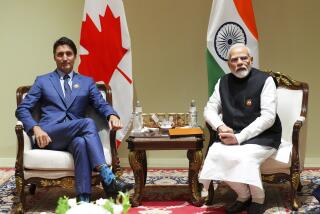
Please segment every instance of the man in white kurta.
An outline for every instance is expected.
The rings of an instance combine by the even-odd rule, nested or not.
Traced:
[[[215,89],[204,110],[204,116],[206,121],[212,128],[218,132],[219,139],[213,143],[209,150],[199,177],[199,180],[207,190],[211,181],[225,181],[238,195],[237,200],[231,206],[226,209],[226,213],[237,213],[247,209],[249,213],[256,214],[263,213],[263,205],[265,196],[260,173],[260,166],[267,158],[273,154],[280,145],[281,133],[281,124],[276,112],[277,104],[276,89],[276,85],[272,77],[258,70],[251,67],[253,58],[250,55],[250,51],[244,44],[236,44],[230,47],[228,54],[229,58],[228,63],[231,73],[224,76],[216,84]]]

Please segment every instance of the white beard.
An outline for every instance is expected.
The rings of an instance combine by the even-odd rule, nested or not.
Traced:
[[[232,74],[236,76],[236,77],[241,79],[246,77],[249,73],[251,69],[251,65],[249,66],[248,66],[246,70],[244,70],[236,72],[232,72]]]

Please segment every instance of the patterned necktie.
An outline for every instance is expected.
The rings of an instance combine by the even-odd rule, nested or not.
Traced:
[[[66,102],[68,103],[69,99],[70,101],[71,95],[71,89],[69,84],[68,83],[68,82],[70,78],[71,77],[67,74],[62,78],[64,79],[64,83],[65,97]]]

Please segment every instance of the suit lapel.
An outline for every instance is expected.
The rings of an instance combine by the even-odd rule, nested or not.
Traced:
[[[76,73],[74,71],[73,75],[74,74],[72,81],[72,88],[71,97],[68,104],[67,103],[67,108],[69,108],[71,106],[79,92],[81,87],[80,80],[80,76]]]
[[[67,103],[65,101],[63,92],[61,86],[59,74],[58,75],[57,71],[53,71],[55,72],[52,72],[49,78],[58,94],[60,97],[62,101],[65,105],[66,107],[67,105]]]

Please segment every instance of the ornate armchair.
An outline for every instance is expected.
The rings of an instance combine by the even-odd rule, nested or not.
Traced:
[[[264,162],[261,167],[262,178],[264,182],[273,183],[280,183],[289,182],[291,190],[290,192],[291,198],[292,209],[296,210],[301,206],[297,198],[297,191],[301,188],[300,177],[300,173],[303,169],[306,138],[303,128],[305,129],[308,103],[308,84],[291,79],[290,77],[284,74],[277,72],[268,71],[276,80],[278,83],[277,95],[278,101],[278,107],[277,112],[280,118],[282,125],[282,135],[281,144],[278,151]],[[207,201],[208,205],[213,203],[214,188],[211,181]],[[216,132],[207,124],[210,134],[209,148],[215,138]]]
[[[74,163],[72,155],[68,152],[39,149],[32,149],[31,143],[33,139],[24,132],[22,123],[18,121],[15,127],[15,130],[18,144],[15,171],[17,198],[16,212],[24,212],[25,206],[25,188],[28,184],[30,193],[34,194],[37,186],[42,187],[59,186],[65,188],[73,188],[74,184]],[[111,165],[114,173],[119,176],[121,173],[120,164],[116,148],[116,131],[109,131],[106,121],[99,117],[93,109],[89,108],[87,111],[87,116],[95,120],[104,149],[104,153],[106,158],[107,164]],[[100,84],[96,84],[105,99],[112,105],[112,94],[111,89],[108,85]],[[32,86],[22,86],[17,89],[16,94],[17,105],[19,105],[24,97]],[[99,175],[93,171],[92,185],[96,185],[100,183]],[[34,110],[33,115],[35,119],[39,118],[39,110],[36,106]]]

